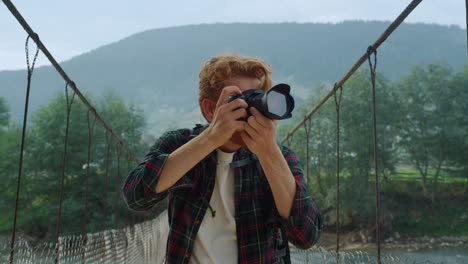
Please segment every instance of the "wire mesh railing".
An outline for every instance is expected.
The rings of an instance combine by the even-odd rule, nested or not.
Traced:
[[[120,229],[115,229],[83,235],[64,236],[59,238],[60,258],[60,263],[70,264],[95,263],[106,263],[144,264],[163,263],[164,259],[168,230],[167,215],[166,211],[156,218],[131,226]],[[55,261],[56,244],[47,242],[35,243],[24,237],[19,237],[15,245],[15,264],[49,264]],[[336,254],[334,250],[316,246],[308,250],[298,249],[291,244],[291,262],[301,264],[314,263],[329,264],[336,263]],[[417,258],[403,251],[399,253],[383,253],[381,259],[383,263],[394,264],[425,264],[448,263],[437,259],[425,260]],[[372,263],[377,262],[377,255],[371,250],[345,250],[340,252],[340,258],[343,263],[357,264]],[[0,263],[7,263],[9,256],[9,243],[0,243]]]
[[[164,257],[167,238],[167,214],[163,213],[154,219],[120,229],[112,229],[99,232],[82,235],[77,235],[63,236],[59,237],[58,244],[51,242],[43,242],[35,243],[31,240],[25,237],[18,237],[14,245],[15,256],[14,263],[21,264],[27,264],[31,263],[38,264],[55,263],[57,248],[59,253],[58,259],[60,263],[78,264],[83,263],[139,263],[143,264],[148,263],[162,263]],[[10,249],[5,240],[0,245],[0,263],[8,263]]]

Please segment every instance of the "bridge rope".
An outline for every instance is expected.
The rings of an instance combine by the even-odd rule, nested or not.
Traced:
[[[64,185],[66,166],[68,150],[69,127],[70,123],[71,109],[75,96],[74,92],[72,96],[70,101],[68,91],[68,82],[65,86],[66,108],[67,112],[65,133],[64,138],[64,150],[62,156],[62,162],[61,179],[59,193],[59,206],[57,215],[56,226],[56,234],[55,238],[56,242],[56,249],[55,264],[59,263],[60,257],[60,245],[59,241],[61,230],[61,225],[62,207],[64,192]]]
[[[14,247],[16,236],[17,222],[19,207],[19,199],[21,183],[22,173],[22,169],[24,153],[25,139],[28,113],[31,81],[34,68],[39,53],[39,49],[36,45],[36,51],[31,65],[30,66],[29,53],[29,44],[28,46],[30,36],[27,36],[25,44],[25,48],[27,68],[27,81],[26,98],[24,110],[23,126],[22,131],[19,163],[17,181],[17,186],[15,203],[15,207],[13,224],[12,237],[11,239],[10,263],[13,263],[14,257]]]
[[[336,115],[336,262],[340,264],[340,256],[339,252],[340,244],[340,110],[342,95],[343,90],[341,85],[339,90],[339,94],[338,98],[335,92],[334,96]]]
[[[122,204],[123,200],[120,187],[122,185],[118,184],[114,185],[116,197],[115,203],[115,210],[117,213],[114,219],[114,227],[117,227],[117,220],[119,219],[118,210],[118,203]],[[116,147],[117,165],[116,171],[117,169],[116,176],[116,180],[117,184],[121,179],[120,177],[121,175],[120,171],[121,165],[121,156],[122,152],[117,143]],[[123,216],[121,219],[121,223],[124,223]],[[120,241],[116,238],[115,237],[116,241]],[[126,245],[125,249],[129,248]]]
[[[111,182],[110,180],[109,173],[110,152],[109,133],[105,133],[106,145],[105,166],[104,181],[104,190],[107,194],[107,186],[105,186]],[[107,232],[108,211],[107,202],[104,202],[103,205],[103,214],[104,214],[102,222],[103,222],[102,230],[104,230],[103,234],[105,237]],[[105,195],[105,200],[107,201],[108,199],[108,195]],[[107,253],[105,250],[104,254],[104,258],[105,258]]]
[[[116,168],[116,181],[114,182],[119,182],[121,178],[119,177],[121,176],[120,169],[120,161],[122,152],[117,143],[116,148],[117,165]],[[120,185],[117,185],[115,189],[116,198],[116,202],[114,203],[115,209],[116,210],[119,202],[122,201],[122,197],[120,189]],[[114,227],[117,226],[117,217],[115,217],[114,220]]]
[[[380,193],[379,189],[378,166],[378,161],[377,130],[376,107],[375,84],[376,77],[377,55],[377,50],[370,47],[368,49],[369,55],[368,60],[370,71],[371,78],[372,96],[372,108],[373,130],[373,136],[374,158],[375,186],[375,222],[376,234],[377,248],[378,264],[382,263],[381,262],[381,258],[380,256],[381,252],[380,229]],[[372,63],[370,56],[372,52],[374,55],[374,63]]]
[[[84,215],[83,228],[82,235],[84,239],[82,249],[82,263],[86,263],[86,248],[88,240],[88,231],[89,207],[88,195],[89,193],[89,180],[91,163],[91,155],[92,137],[96,119],[95,117],[91,123],[90,118],[90,112],[88,108],[87,115],[88,140],[87,152],[86,171],[85,185],[84,204]]]

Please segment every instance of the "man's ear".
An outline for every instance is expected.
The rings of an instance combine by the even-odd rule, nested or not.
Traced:
[[[201,106],[203,113],[203,114],[210,124],[214,117],[214,113],[216,109],[216,103],[209,99],[206,98],[202,100]]]

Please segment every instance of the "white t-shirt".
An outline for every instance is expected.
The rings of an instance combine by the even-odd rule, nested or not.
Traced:
[[[216,216],[213,217],[210,210],[207,210],[202,222],[195,241],[193,252],[189,263],[196,264],[222,263],[224,264],[237,263],[237,242],[235,216],[234,197],[234,172],[229,165],[232,161],[234,153],[227,153],[217,149],[217,163],[216,176],[214,188],[210,202],[210,206],[216,211]]]

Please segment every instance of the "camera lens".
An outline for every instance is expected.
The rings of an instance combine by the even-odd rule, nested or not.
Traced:
[[[287,105],[285,95],[275,91],[271,91],[267,96],[267,103],[268,111],[278,116],[282,116],[286,114],[287,109]]]

